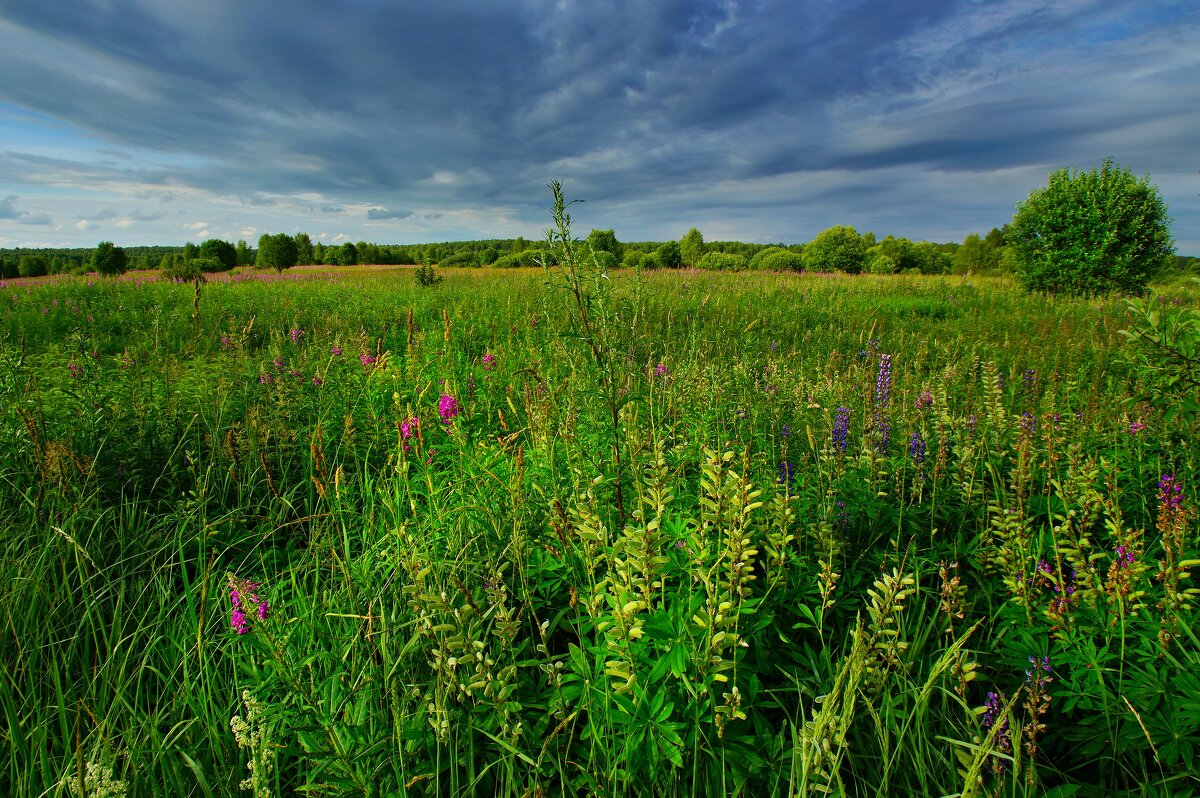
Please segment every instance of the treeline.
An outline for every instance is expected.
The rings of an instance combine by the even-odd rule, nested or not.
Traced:
[[[450,268],[492,267],[496,268],[535,267],[553,257],[546,242],[517,238],[414,244],[378,244],[367,242],[328,244],[313,242],[307,233],[290,234],[261,235],[256,247],[215,239],[178,246],[115,247],[107,241],[94,248],[0,249],[0,276],[7,278],[97,271],[104,273],[157,269],[169,277],[190,280],[204,274],[245,266],[281,270],[298,265],[433,265]],[[935,243],[888,236],[880,240],[872,232],[861,234],[849,226],[830,227],[805,244],[764,244],[730,241],[705,242],[702,233],[693,227],[677,242],[619,242],[613,230],[592,230],[585,243],[606,268],[692,268],[733,271],[747,270],[903,274],[1003,274],[1015,271],[1015,256],[1005,239],[1007,225],[982,235],[972,233],[961,243]],[[1200,257],[1174,256],[1173,265],[1158,276],[1200,275]]]

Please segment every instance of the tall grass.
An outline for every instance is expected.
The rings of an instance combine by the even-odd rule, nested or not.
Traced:
[[[619,273],[566,295],[539,270],[452,274],[426,289],[398,270],[207,283],[199,291],[169,282],[68,279],[0,287],[0,709],[0,795],[269,795],[298,793],[383,795],[560,794],[1184,795],[1198,789],[1200,658],[1188,572],[1197,565],[1195,423],[1137,399],[1139,375],[1120,355],[1123,305],[1026,297],[1004,280],[771,274]],[[231,590],[245,611],[245,635],[231,629]],[[590,300],[594,330],[580,325],[579,300]]]

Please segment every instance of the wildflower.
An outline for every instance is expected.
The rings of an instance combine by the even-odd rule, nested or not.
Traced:
[[[492,371],[495,367],[495,355],[487,352],[482,359],[482,366],[485,371]]]
[[[1037,428],[1037,420],[1030,411],[1024,411],[1019,421],[1019,426],[1023,433],[1028,436],[1032,436]]]
[[[80,365],[72,361],[67,365],[73,379],[79,379],[83,374],[83,367]]]
[[[303,335],[304,333],[302,329],[296,328],[292,328],[290,331],[290,337],[293,344],[296,344]]]
[[[377,361],[376,356],[368,353],[364,353],[360,355],[360,362],[364,368],[373,366]]]
[[[791,485],[795,477],[795,466],[790,462],[785,460],[780,462],[778,466],[778,482],[782,485]]]
[[[847,451],[848,443],[848,432],[850,417],[850,410],[845,407],[837,407],[836,416],[832,432],[832,442],[834,449],[843,452]]]
[[[277,355],[273,360],[273,364],[274,370],[278,372],[284,370],[285,362],[283,358]]]
[[[670,369],[663,363],[660,362],[655,369],[655,375],[661,377],[666,376],[670,373]]]
[[[919,412],[927,409],[932,406],[933,402],[932,394],[928,390],[924,390],[916,400],[916,408]]]
[[[1170,513],[1178,509],[1182,503],[1182,485],[1178,480],[1175,474],[1163,474],[1158,484],[1159,491],[1158,498],[1161,509]]]
[[[995,748],[1003,754],[1011,754],[1011,732],[1007,718],[1003,717],[1006,701],[1002,693],[988,691],[982,723],[985,730],[991,731],[995,728],[993,739]],[[1005,768],[1004,760],[999,757],[992,757],[990,762],[994,773],[1003,773]]]
[[[791,425],[787,424],[782,424],[780,431],[781,436],[785,439],[789,438],[792,434],[793,431]]]
[[[418,428],[419,422],[418,417],[412,416],[400,422],[400,431],[403,444],[404,450],[408,451],[410,447],[407,441],[411,440]]]
[[[917,432],[913,432],[909,445],[909,454],[917,465],[922,465],[925,460],[927,449],[926,443]]]
[[[229,336],[221,336],[220,342],[222,350],[224,351],[229,349],[231,345],[231,341]]]
[[[333,345],[331,349],[332,356],[341,356],[343,353],[343,348],[337,345]]]
[[[456,398],[448,394],[443,394],[439,400],[439,413],[444,424],[448,424],[459,415],[459,406]]]
[[[892,372],[891,363],[892,355],[882,353],[878,370],[875,396],[877,405],[882,408],[888,407],[890,402],[890,393],[892,385]]]
[[[324,383],[321,377],[315,374],[314,374],[311,380],[311,384],[316,387],[319,387]]]
[[[260,372],[259,379],[260,384],[266,384],[268,385],[274,383],[274,378],[271,374],[261,373]]]
[[[1145,430],[1146,425],[1140,421],[1134,420],[1129,427],[1129,435],[1135,437]]]
[[[231,603],[230,625],[232,629],[240,635],[246,634],[249,630],[251,617],[256,618],[258,622],[266,621],[268,614],[268,602],[264,599],[260,599],[256,592],[260,584],[240,578],[230,574],[227,578]]]

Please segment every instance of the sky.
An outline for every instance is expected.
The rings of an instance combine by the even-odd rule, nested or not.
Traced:
[[[408,243],[543,235],[551,220],[549,181],[562,180],[578,235],[611,227],[621,241],[676,240],[694,226],[709,240],[802,243],[831,225],[931,241],[956,241],[1010,221],[1016,205],[1059,168],[1091,169],[1108,158],[1157,186],[1166,201],[1179,254],[1200,255],[1200,10],[1197,0],[629,0],[238,0],[0,0],[0,247],[175,244],[215,237],[254,244],[261,233],[308,232],[315,240]]]

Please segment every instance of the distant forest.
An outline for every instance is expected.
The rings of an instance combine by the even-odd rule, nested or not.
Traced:
[[[858,234],[852,227],[838,226],[822,232],[808,244],[762,244],[731,241],[705,242],[699,230],[692,229],[680,241],[620,243],[612,230],[594,230],[587,240],[595,252],[602,253],[608,267],[673,268],[683,266],[725,270],[759,269],[888,273],[948,273],[997,274],[1011,271],[1010,253],[1004,242],[1004,229],[995,228],[984,236],[972,234],[961,243],[916,242],[891,236],[878,241],[872,233]],[[508,267],[537,265],[547,245],[541,241],[518,238],[414,244],[345,243],[330,245],[312,241],[307,233],[264,235],[255,247],[213,239],[197,244],[124,247],[124,271],[160,269],[171,275],[189,277],[198,272],[222,271],[244,265],[281,269],[296,265],[410,264],[449,267]],[[4,278],[95,271],[96,248],[0,248],[0,275]],[[1174,256],[1173,266],[1159,276],[1200,275],[1200,257]]]

